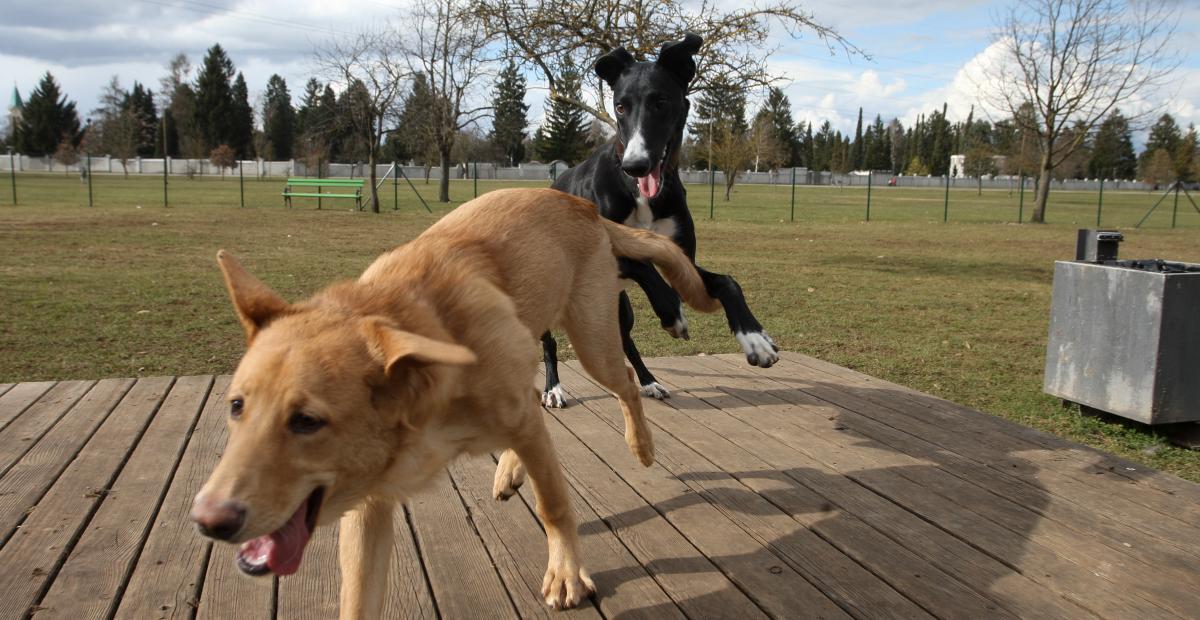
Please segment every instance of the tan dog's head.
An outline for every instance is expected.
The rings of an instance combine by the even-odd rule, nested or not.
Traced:
[[[302,552],[315,526],[336,518],[359,502],[405,448],[405,441],[427,410],[443,399],[457,367],[475,362],[475,355],[467,348],[404,331],[383,317],[357,314],[336,304],[306,303],[290,305],[243,269],[233,257],[222,251],[217,255],[234,307],[247,335],[248,346],[229,387],[228,442],[220,462],[195,499],[191,515],[202,535],[241,544],[237,562],[244,573],[288,575],[298,569]]]

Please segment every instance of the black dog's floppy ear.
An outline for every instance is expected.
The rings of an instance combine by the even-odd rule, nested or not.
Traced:
[[[614,87],[617,80],[624,71],[635,63],[634,57],[623,47],[619,47],[598,58],[595,67],[595,71],[597,75],[607,83],[610,87]]]
[[[681,85],[686,89],[696,74],[696,64],[693,57],[699,50],[704,40],[699,35],[692,33],[687,33],[682,41],[665,43],[662,47],[656,63],[674,75]]]

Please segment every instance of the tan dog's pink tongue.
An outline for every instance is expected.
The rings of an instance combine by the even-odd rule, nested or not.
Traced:
[[[305,520],[308,505],[306,500],[282,527],[268,535],[261,536],[244,543],[240,553],[252,558],[266,557],[267,565],[274,574],[281,576],[293,574],[299,569],[304,549],[311,535]]]

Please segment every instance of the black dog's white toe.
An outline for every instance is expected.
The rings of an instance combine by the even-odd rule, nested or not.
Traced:
[[[742,348],[748,363],[753,366],[768,368],[775,364],[779,359],[778,348],[766,332],[742,332],[734,335]]]
[[[551,408],[565,408],[567,397],[565,391],[560,384],[556,384],[553,388],[544,392],[541,401],[544,406]]]
[[[661,400],[670,398],[670,392],[663,386],[657,382],[641,385],[641,393],[645,396]]]

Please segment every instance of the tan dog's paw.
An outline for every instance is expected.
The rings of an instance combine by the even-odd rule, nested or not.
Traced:
[[[631,452],[639,461],[644,466],[648,467],[655,462],[655,452],[653,440],[651,433],[648,428],[644,428],[639,432],[635,429],[627,429],[626,434],[626,442]]]
[[[494,500],[505,501],[511,498],[525,481],[525,470],[519,459],[511,450],[505,452],[500,459],[494,476],[493,491]]]
[[[568,609],[576,607],[583,599],[595,592],[595,585],[584,568],[566,565],[556,567],[550,564],[544,578],[542,592],[546,604],[553,609]]]

